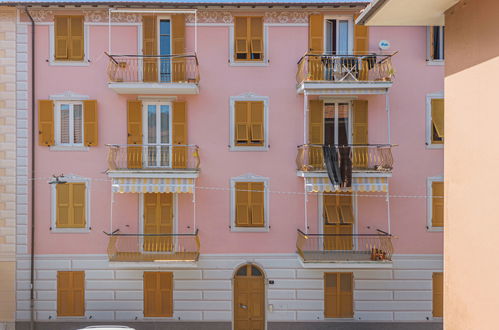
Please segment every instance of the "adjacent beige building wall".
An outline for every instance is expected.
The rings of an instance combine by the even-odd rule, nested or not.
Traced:
[[[445,271],[444,325],[446,330],[495,330],[499,328],[497,316],[499,304],[499,34],[499,0],[464,0],[446,12],[446,35],[445,128],[446,132],[445,151],[445,211],[444,265]]]
[[[16,219],[16,179],[16,58],[16,10],[12,8],[0,7],[0,329],[9,329],[13,328],[15,317],[16,298],[15,293],[15,261],[16,233],[15,229]]]

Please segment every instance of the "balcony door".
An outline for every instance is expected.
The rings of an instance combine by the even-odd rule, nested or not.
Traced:
[[[172,132],[171,103],[149,102],[143,102],[143,114],[144,140],[145,150],[144,154],[145,158],[144,167],[158,168],[159,167],[171,167],[171,156],[172,150],[171,146]]]
[[[172,193],[145,193],[143,197],[143,233],[155,235],[164,234],[172,234],[174,229],[174,225],[173,202],[174,198]],[[145,236],[143,240],[143,251],[152,252],[170,252],[174,250],[174,239],[170,236]]]
[[[323,198],[323,233],[330,236],[324,236],[323,246],[325,250],[334,250],[338,251],[353,250],[353,227],[354,223],[353,200],[351,193],[345,192],[341,192],[339,193],[324,193]]]
[[[171,29],[171,23],[170,19],[159,19],[159,44],[158,46],[160,58],[159,59],[159,82],[172,82],[171,65],[172,46],[171,42],[172,38]]]
[[[351,114],[351,102],[329,102],[324,104],[324,114],[325,118],[324,123],[324,140],[326,145],[346,145],[351,144],[352,137],[351,122],[352,115]]]
[[[326,54],[334,54],[345,55],[349,53],[349,41],[350,35],[349,20],[343,19],[326,19],[325,30],[325,38],[324,38]]]

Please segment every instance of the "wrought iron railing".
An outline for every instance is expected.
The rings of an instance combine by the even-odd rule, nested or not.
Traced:
[[[304,262],[330,262],[347,261],[352,262],[356,261],[360,262],[365,261],[390,261],[393,253],[393,247],[392,242],[393,236],[385,232],[378,230],[376,234],[307,234],[298,229],[298,233],[296,246],[298,254],[300,255]]]
[[[382,144],[371,145],[367,144],[365,145],[344,145],[334,146],[333,150],[337,152],[337,158],[340,163],[346,160],[351,164],[353,171],[365,171],[390,172],[393,168],[393,158],[391,150],[394,145]],[[296,161],[298,171],[325,171],[325,167],[323,145],[305,144],[298,147],[298,151]]]
[[[125,170],[148,169],[170,169],[193,170],[198,170],[200,164],[199,147],[195,145],[150,144],[142,145],[135,144],[127,145],[114,144],[110,145],[106,145],[108,148],[108,170]]]
[[[118,262],[150,262],[171,261],[192,262],[197,261],[199,257],[200,245],[198,230],[192,234],[123,234],[117,233],[107,234],[109,238],[108,249],[108,253],[109,261]]]
[[[349,53],[347,54],[306,54],[298,61],[298,69],[296,77],[298,83],[309,81],[344,82],[357,82],[361,81],[378,82],[382,81],[391,82],[395,74],[391,59],[394,54],[364,53]]]
[[[109,81],[115,83],[140,83],[144,82],[167,83],[199,83],[200,78],[199,74],[198,61],[196,55],[159,55],[155,56],[141,55],[110,55],[106,53],[109,59],[107,71]]]

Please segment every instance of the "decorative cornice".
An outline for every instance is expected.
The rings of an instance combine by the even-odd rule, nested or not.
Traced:
[[[90,96],[77,94],[71,91],[66,91],[62,94],[50,95],[49,98],[50,100],[59,101],[77,101],[88,100]]]

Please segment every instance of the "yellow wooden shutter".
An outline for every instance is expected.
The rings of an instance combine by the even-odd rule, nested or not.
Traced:
[[[161,306],[161,314],[166,317],[173,317],[173,272],[160,272],[159,279],[159,290]]]
[[[39,100],[38,105],[38,113],[39,135],[39,146],[50,146],[54,145],[54,105],[53,101],[49,100]]]
[[[185,14],[174,14],[171,21],[172,37],[172,54],[177,56],[180,55],[182,56],[185,55]],[[186,57],[174,57],[172,63],[172,82],[182,82],[186,80]]]
[[[84,283],[85,279],[83,271],[59,271],[57,274],[57,316],[85,316],[85,287]]]
[[[157,48],[157,21],[155,16],[143,16],[142,20],[143,28],[143,55],[150,56],[154,56],[158,55]],[[151,58],[144,58],[143,63],[143,82],[158,82],[158,59],[154,57]]]
[[[98,143],[98,119],[97,100],[88,100],[83,102],[84,104],[84,144],[87,146],[96,146]]]
[[[309,37],[308,41],[309,47],[309,52],[316,54],[322,54],[324,50],[324,15],[320,14],[313,14],[309,16]]]
[[[340,211],[337,203],[338,201],[337,194],[328,193],[323,195],[324,220],[325,225],[326,224],[333,224],[340,223],[341,217]]]
[[[156,310],[156,306],[159,306],[159,304],[156,300],[157,293],[157,272],[144,272],[143,277],[143,296],[144,308],[143,312],[145,317],[153,317],[157,316]]]
[[[251,225],[250,206],[250,199],[251,199],[249,191],[250,189],[250,184],[246,182],[235,182],[235,223],[237,227],[247,227]]]
[[[336,234],[340,234],[339,235],[335,241],[335,244],[334,249],[337,250],[352,250],[353,248],[353,225],[351,224],[347,224],[341,223],[343,224],[339,224],[335,225],[336,229]],[[342,235],[347,235],[345,236]]]
[[[353,199],[351,194],[347,192],[342,192],[338,197],[338,201],[339,201],[338,205],[339,211],[341,214],[341,219],[342,223],[345,223],[350,224],[354,223],[353,206]],[[344,196],[344,195],[348,195],[349,196]]]
[[[339,299],[339,317],[344,318],[353,318],[353,273],[339,273],[339,289],[338,293]]]
[[[187,113],[186,102],[182,102],[173,102],[172,125],[172,145],[182,145],[180,146],[174,146],[172,154],[172,168],[186,168],[188,159],[187,135]]]
[[[54,52],[56,60],[67,60],[69,57],[70,32],[70,20],[69,16],[54,16],[55,43],[55,52]]]
[[[143,278],[144,298],[144,317],[173,317],[173,273],[169,272],[144,272]]]
[[[235,145],[248,145],[250,140],[250,128],[248,120],[249,116],[249,102],[241,101],[236,101],[234,106],[235,108],[235,123],[234,121],[235,129]]]
[[[324,144],[324,106],[322,100],[310,100],[309,103],[309,144],[316,144],[320,145]]]
[[[431,108],[432,124],[435,131],[438,137],[439,138],[443,140],[444,138],[444,99],[432,99],[431,102]],[[432,143],[442,143],[442,141],[432,141]]]
[[[85,228],[86,224],[86,211],[85,213],[86,205],[85,207],[86,200],[85,195],[86,197],[86,187],[84,183],[70,183],[70,198],[72,210],[72,214],[71,218],[72,222],[72,228]]]
[[[255,60],[263,60],[263,54],[264,48],[263,39],[264,41],[263,32],[263,17],[250,17],[250,38],[249,42],[250,52],[251,56],[250,59]]]
[[[249,35],[248,18],[246,17],[234,17],[234,48],[235,54],[234,56],[235,60],[249,60],[249,50],[248,39]]]
[[[249,120],[250,124],[250,136],[251,144],[255,146],[263,146],[264,142],[264,101],[253,101],[249,103],[250,111],[250,116]]]
[[[443,317],[443,293],[444,295],[443,288],[443,273],[439,272],[441,273],[433,273],[432,277],[433,283],[433,317]]]
[[[434,181],[432,184],[432,227],[444,227],[444,182],[440,182]]]
[[[127,163],[128,168],[142,168],[142,147],[140,146],[134,147],[129,145],[142,145],[143,142],[142,137],[142,101],[130,100],[127,103],[127,145],[128,143],[127,152]]]
[[[352,111],[353,115],[353,131],[352,136],[354,145],[363,145],[368,144],[368,100],[354,100],[353,103],[353,107]],[[369,163],[369,159],[368,155],[369,149],[366,147],[354,147],[352,151],[353,161],[353,168],[364,168],[368,167]]]
[[[325,273],[324,276],[324,316],[327,318],[334,318],[338,317],[338,310],[337,306],[338,300],[338,286],[339,286],[337,273]]]
[[[264,207],[265,209],[264,203],[265,197],[264,191],[265,187],[264,182],[254,182],[250,184],[251,189],[250,198],[250,203],[251,223],[252,227],[264,227]]]
[[[144,234],[169,234],[173,233],[173,193],[144,193]],[[172,251],[173,247],[172,243],[173,241],[171,237],[157,236],[144,237],[144,245],[143,247],[145,251],[159,252]]]
[[[58,228],[67,228],[71,227],[71,215],[70,194],[71,184],[67,183],[63,184],[56,184],[56,226]]]
[[[80,61],[84,59],[84,16],[70,16],[70,36],[69,59],[73,61]]]
[[[325,306],[324,311],[326,318],[353,318],[353,273],[324,273],[324,302]]]
[[[355,54],[363,55],[364,54],[368,54],[369,50],[369,27],[364,25],[359,25],[355,24],[354,27],[354,50]]]

